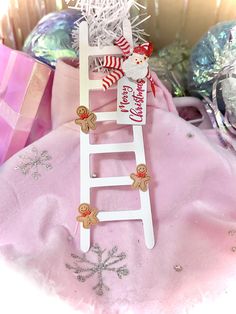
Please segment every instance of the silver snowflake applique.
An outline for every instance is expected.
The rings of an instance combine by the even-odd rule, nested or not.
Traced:
[[[112,272],[116,273],[119,279],[121,279],[129,274],[129,271],[126,265],[118,267],[114,265],[120,262],[126,258],[126,253],[122,252],[118,254],[118,248],[115,246],[107,252],[106,256],[104,257],[106,249],[102,250],[98,244],[93,245],[89,251],[96,255],[96,262],[89,260],[84,253],[82,256],[71,254],[73,261],[73,265],[65,264],[68,269],[73,271],[77,278],[80,282],[84,282],[91,277],[97,274],[98,282],[93,288],[98,296],[102,296],[105,291],[109,291],[110,289],[104,282],[104,271]]]
[[[39,173],[39,168],[44,168],[47,170],[51,170],[52,166],[50,162],[48,161],[52,160],[52,158],[46,150],[40,152],[36,147],[33,147],[31,151],[32,153],[33,154],[21,155],[18,157],[22,160],[21,161],[15,168],[15,170],[19,170],[22,174],[26,175],[31,174],[32,177],[36,180],[38,180],[41,176],[40,171]]]

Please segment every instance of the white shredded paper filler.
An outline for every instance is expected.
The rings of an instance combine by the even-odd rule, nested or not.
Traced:
[[[134,43],[135,45],[146,41],[143,37],[149,36],[142,27],[142,23],[151,17],[145,13],[141,13],[140,9],[146,10],[146,7],[133,0],[65,0],[68,8],[80,10],[83,16],[75,22],[75,27],[72,32],[73,42],[73,48],[79,52],[79,28],[81,20],[85,19],[87,21],[89,28],[89,44],[92,46],[96,46],[100,47],[112,45],[115,39],[122,35],[122,26],[124,19],[129,18],[131,22]],[[137,14],[131,18],[130,12],[131,8],[136,8]],[[96,60],[96,67],[100,68],[101,65],[99,60]]]

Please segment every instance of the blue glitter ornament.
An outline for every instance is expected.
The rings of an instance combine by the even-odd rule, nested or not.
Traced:
[[[49,65],[55,67],[57,59],[64,57],[69,57],[74,58],[78,56],[78,52],[75,51],[72,47],[72,38],[71,34],[74,27],[74,23],[81,18],[81,13],[77,10],[70,9],[57,12],[51,13],[42,18],[26,40],[24,45],[23,50],[24,51],[40,61]]]
[[[214,127],[217,131],[219,138],[226,148],[235,154],[236,154],[236,106],[235,102],[236,72],[236,21],[229,21],[220,23],[210,29],[197,44],[194,48],[190,60],[190,64],[188,80],[189,89],[191,93],[203,97],[205,101],[206,109]]]
[[[233,21],[221,22],[211,28],[200,40],[193,49],[191,54],[190,61],[189,71],[188,76],[188,87],[191,94],[196,95],[206,96],[211,98],[212,94],[212,89],[213,83],[221,70],[231,61],[236,58],[236,41],[231,41],[232,32],[236,33],[235,32],[236,20]]]

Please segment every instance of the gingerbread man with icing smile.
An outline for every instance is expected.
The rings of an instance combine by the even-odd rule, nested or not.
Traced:
[[[89,229],[91,225],[96,225],[99,221],[97,217],[97,210],[92,208],[91,207],[90,205],[86,203],[83,203],[79,206],[78,210],[80,214],[80,216],[77,216],[77,221],[82,222],[84,228]]]
[[[94,113],[89,111],[85,106],[79,106],[77,110],[77,115],[78,113],[79,118],[75,120],[75,123],[79,125],[80,125],[82,132],[87,133],[85,134],[89,133],[89,131],[90,129],[95,130],[96,128],[96,122],[97,118],[95,114]]]
[[[147,168],[145,164],[139,164],[136,168],[136,174],[134,173],[133,172],[130,176],[133,181],[132,186],[135,189],[139,189],[143,191],[143,192],[147,191],[148,185],[149,182],[151,178],[148,174]]]

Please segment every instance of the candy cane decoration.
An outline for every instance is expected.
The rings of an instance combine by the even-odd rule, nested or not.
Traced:
[[[125,75],[130,79],[134,81],[138,81],[146,77],[150,81],[152,90],[155,97],[155,84],[150,71],[148,63],[148,60],[151,55],[153,51],[153,45],[147,42],[132,49],[131,48],[129,42],[122,36],[113,42],[119,47],[123,54],[122,58],[114,56],[105,56],[103,64],[104,67],[113,70],[108,75],[103,78],[103,89],[106,90],[114,84]]]

